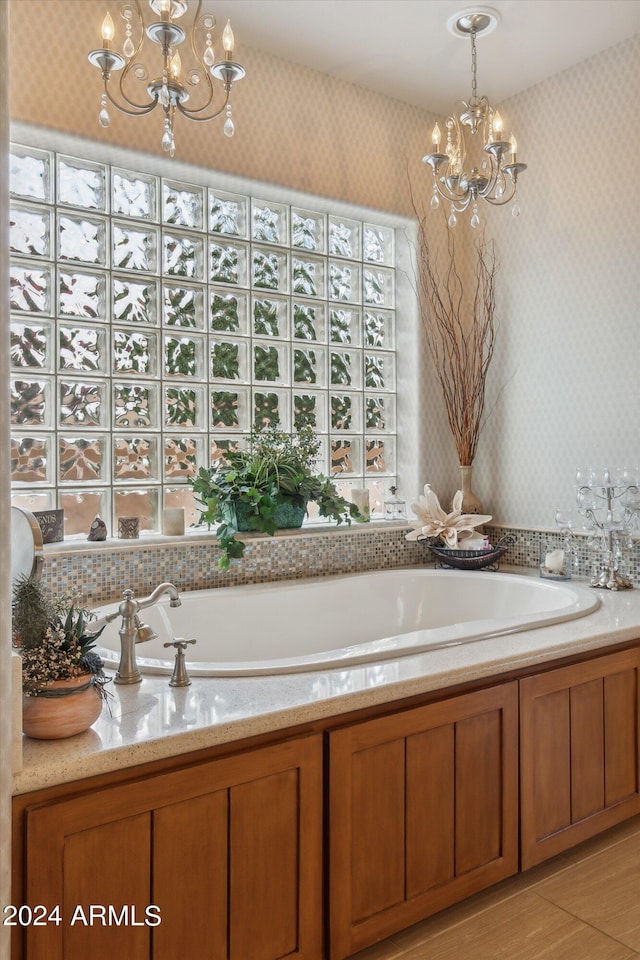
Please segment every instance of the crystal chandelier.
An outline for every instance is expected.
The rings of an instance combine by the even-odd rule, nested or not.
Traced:
[[[233,83],[245,76],[245,68],[232,60],[234,37],[228,20],[222,35],[224,58],[216,61],[212,36],[216,21],[210,13],[201,14],[202,0],[198,0],[191,26],[183,28],[177,21],[189,10],[189,0],[148,0],[152,13],[151,22],[145,23],[140,0],[133,0],[120,7],[120,16],[124,23],[124,40],[121,54],[113,48],[115,27],[113,19],[108,11],[102,25],[103,47],[88,53],[89,62],[100,69],[104,85],[98,119],[102,128],[110,125],[108,102],[128,116],[145,116],[159,105],[164,115],[164,129],[160,146],[173,157],[175,151],[174,123],[177,112],[190,120],[205,122],[226,113],[223,130],[226,136],[232,137],[235,130],[229,97]],[[219,109],[212,109],[215,92],[211,77],[223,82],[225,96]],[[190,63],[184,68],[179,49],[189,35]],[[147,38],[160,49],[146,44],[144,55],[149,57],[149,67],[139,58]],[[147,99],[140,103],[140,90],[136,91],[136,84],[146,84]],[[119,83],[111,84],[112,74],[120,71]],[[193,94],[193,105],[187,106]]]
[[[449,19],[448,28],[456,35],[471,38],[471,50],[472,93],[468,101],[458,101],[451,116],[445,121],[446,137],[444,152],[440,152],[442,133],[437,122],[433,128],[432,137],[434,152],[423,157],[423,162],[431,167],[433,176],[432,210],[438,208],[441,199],[450,204],[449,227],[455,227],[457,215],[471,206],[472,214],[470,224],[473,229],[479,227],[478,199],[494,205],[503,205],[515,199],[511,214],[518,216],[520,212],[516,194],[518,177],[527,165],[517,161],[517,143],[513,134],[508,140],[504,138],[502,118],[485,96],[477,97],[477,70],[476,37],[494,29],[500,16],[498,12],[490,8],[481,8],[477,11],[464,10]]]

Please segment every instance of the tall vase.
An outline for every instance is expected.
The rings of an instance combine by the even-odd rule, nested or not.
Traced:
[[[462,508],[463,513],[468,514],[483,514],[483,509],[482,504],[478,497],[473,493],[472,486],[472,477],[473,465],[460,465],[461,477],[461,487],[463,495]]]

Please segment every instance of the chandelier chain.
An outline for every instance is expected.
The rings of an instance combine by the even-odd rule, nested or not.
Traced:
[[[477,64],[476,41],[476,33],[477,33],[475,25],[471,28],[471,58],[472,80],[472,103],[477,102]]]

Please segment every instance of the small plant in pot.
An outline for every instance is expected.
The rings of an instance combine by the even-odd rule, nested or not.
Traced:
[[[317,502],[320,516],[347,523],[359,516],[357,508],[339,495],[331,479],[314,471],[321,442],[310,427],[304,427],[292,437],[274,426],[255,431],[251,436],[247,449],[228,452],[208,469],[201,467],[195,477],[190,480],[201,509],[200,524],[217,524],[216,534],[223,551],[218,564],[221,570],[229,569],[230,561],[242,557],[246,545],[235,536],[238,531],[258,531],[272,536],[279,529],[301,526],[309,501]]]
[[[104,688],[105,678],[102,661],[92,650],[104,627],[93,633],[88,626],[95,616],[75,598],[51,595],[41,580],[32,576],[21,576],[14,581],[12,608],[12,635],[14,647],[22,657],[23,729],[27,735],[39,739],[56,739],[71,736],[88,729],[100,714],[105,693]]]

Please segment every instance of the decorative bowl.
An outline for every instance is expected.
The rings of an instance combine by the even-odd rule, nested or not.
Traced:
[[[488,568],[494,570],[498,570],[499,562],[510,546],[515,542],[513,537],[507,535],[500,540],[496,546],[490,549],[476,550],[453,549],[438,545],[437,542],[429,541],[427,546],[436,559],[437,565],[465,570],[484,569]]]

